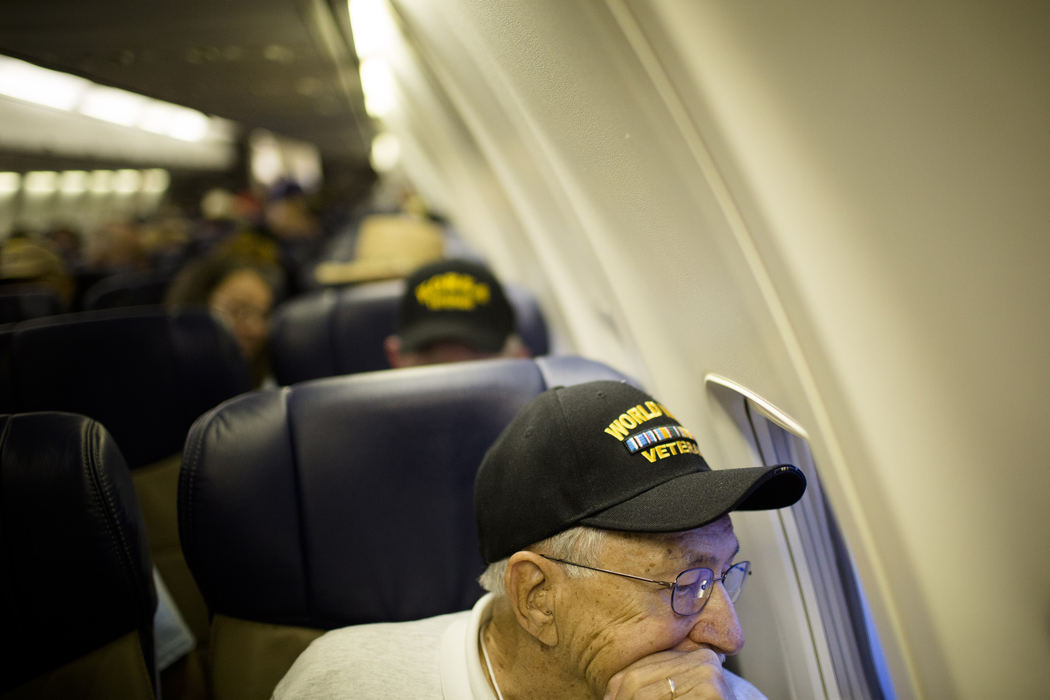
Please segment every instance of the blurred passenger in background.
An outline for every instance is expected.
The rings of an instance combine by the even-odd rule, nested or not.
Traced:
[[[47,229],[43,235],[43,242],[64,260],[69,270],[73,270],[81,263],[83,243],[81,233],[75,226],[60,224]]]
[[[101,274],[114,274],[126,272],[142,272],[152,269],[152,262],[142,232],[140,223],[129,219],[113,219],[90,231],[84,250],[85,266]]]
[[[75,281],[69,268],[63,258],[44,245],[35,241],[27,234],[19,232],[13,234],[6,239],[0,249],[0,292],[39,292],[54,298],[55,303],[50,312],[58,313],[70,310],[75,290]],[[13,318],[6,320],[22,320]]]
[[[238,256],[224,251],[219,252],[189,263],[175,276],[165,298],[165,305],[172,310],[187,308],[206,308],[230,329],[251,369],[255,386],[262,386],[269,378],[269,360],[267,348],[270,314],[283,290],[283,274],[278,266],[255,258]]]
[[[500,357],[529,357],[530,353],[516,332],[515,314],[500,282],[488,268],[478,262],[464,259],[450,259],[424,265],[407,278],[405,291],[399,303],[396,334],[385,339],[385,349],[389,363],[394,368]]]
[[[149,257],[151,270],[159,272],[176,270],[187,260],[190,241],[190,223],[184,215],[173,210],[147,218],[141,223],[140,238]]]
[[[281,265],[285,268],[287,284],[291,295],[296,295],[312,287],[312,267],[323,251],[325,234],[320,219],[311,199],[299,184],[291,180],[282,179],[269,189],[263,202],[262,217],[259,228],[269,234],[276,243],[280,252]]]
[[[266,225],[278,239],[286,240],[299,239],[315,239],[321,235],[321,225],[302,187],[290,180],[281,180],[269,190],[264,208],[264,216]]]

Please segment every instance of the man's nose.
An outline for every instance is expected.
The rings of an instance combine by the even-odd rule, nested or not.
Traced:
[[[707,646],[722,654],[733,655],[739,652],[744,644],[744,636],[732,602],[721,583],[719,581],[711,592],[711,598],[704,607],[689,634],[690,639],[696,643]]]

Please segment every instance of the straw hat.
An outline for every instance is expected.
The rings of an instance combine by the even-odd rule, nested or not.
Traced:
[[[315,270],[316,281],[324,285],[336,285],[404,277],[422,265],[442,258],[444,254],[444,240],[440,226],[426,219],[399,215],[371,215],[362,222],[355,245],[354,259],[348,262],[327,261],[319,264]]]

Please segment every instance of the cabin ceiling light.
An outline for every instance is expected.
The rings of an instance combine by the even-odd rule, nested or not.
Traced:
[[[77,195],[81,194],[87,190],[89,183],[89,176],[88,172],[80,170],[65,171],[61,174],[59,188],[62,194],[67,195]]]
[[[56,190],[58,179],[58,173],[54,171],[33,171],[25,174],[24,187],[26,193],[34,195],[46,195],[51,194]]]
[[[91,182],[90,189],[93,194],[109,194],[112,190],[112,182],[114,175],[113,171],[103,170],[96,170],[91,172]]]
[[[232,140],[224,120],[212,118],[194,109],[150,98],[134,93],[93,83],[83,78],[39,67],[21,60],[0,56],[0,94],[64,111],[74,111],[83,115],[123,126],[136,128],[188,142],[198,142],[210,137],[219,140]]]
[[[389,132],[382,132],[373,139],[371,146],[371,165],[378,172],[387,172],[396,167],[400,160],[400,143],[396,136]]]
[[[395,103],[394,96],[394,83],[392,73],[386,61],[380,58],[372,57],[361,62],[360,69],[362,88],[364,94],[366,110],[371,117],[380,118],[388,115],[392,112]]]
[[[352,33],[356,54],[361,59],[387,54],[398,33],[386,0],[349,0],[348,6]]]
[[[133,126],[137,124],[146,104],[146,98],[123,90],[95,85],[90,88],[84,95],[77,109],[81,114],[124,126]]]
[[[91,85],[90,81],[71,75],[47,69],[16,59],[0,56],[0,94],[49,107],[66,111],[74,109],[80,101],[84,93]]]
[[[156,100],[150,100],[145,106],[137,123],[138,127],[150,132],[169,136],[177,139],[190,142],[200,141],[207,136],[209,129],[209,118],[202,113],[192,109]]]
[[[167,190],[170,183],[170,176],[166,169],[146,169],[143,173],[142,191],[151,194],[160,194]]]
[[[21,186],[21,174],[14,172],[0,172],[0,196],[8,196],[13,195],[18,192]]]
[[[113,187],[114,191],[120,194],[130,194],[138,191],[140,187],[142,178],[139,171],[131,169],[122,169],[115,172]]]

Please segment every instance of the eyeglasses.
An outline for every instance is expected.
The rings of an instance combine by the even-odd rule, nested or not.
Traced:
[[[270,311],[252,306],[240,304],[233,304],[213,303],[212,310],[233,322],[239,323],[256,322],[265,324],[269,321]]]
[[[671,607],[676,614],[685,616],[698,614],[710,598],[715,582],[721,582],[730,600],[734,602],[738,599],[746,579],[751,574],[750,561],[740,561],[729,568],[720,576],[716,577],[712,569],[704,567],[691,568],[680,572],[674,582],[661,581],[585,565],[541,554],[546,559],[565,564],[645,582],[657,584],[672,591],[671,600]]]

